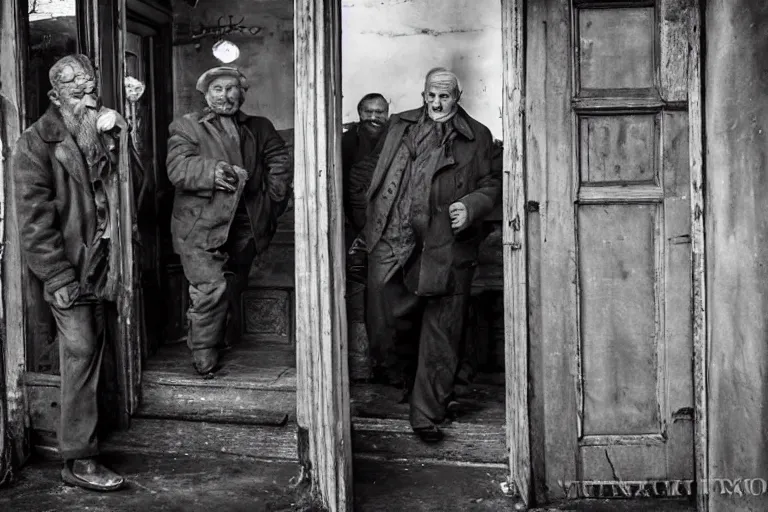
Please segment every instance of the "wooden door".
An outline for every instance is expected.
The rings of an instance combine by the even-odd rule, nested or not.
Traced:
[[[532,316],[533,430],[535,487],[539,496],[549,499],[605,493],[624,494],[619,488],[573,485],[568,481],[630,481],[692,479],[694,471],[693,419],[694,415],[691,256],[691,197],[687,90],[688,8],[694,3],[684,0],[601,2],[550,0],[530,6],[528,12],[527,145],[529,198],[539,203],[539,214],[530,224],[532,293],[537,308]]]

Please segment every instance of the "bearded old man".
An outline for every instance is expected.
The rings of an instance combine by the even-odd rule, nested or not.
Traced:
[[[96,430],[98,418],[97,388],[100,375],[104,337],[113,325],[116,278],[119,271],[117,222],[118,202],[116,178],[118,159],[114,134],[117,130],[127,134],[128,126],[120,114],[99,105],[94,68],[85,55],[69,55],[55,63],[48,74],[52,89],[48,94],[51,104],[41,118],[24,131],[19,140],[11,163],[23,254],[32,274],[42,282],[44,298],[50,305],[56,325],[60,355],[61,397],[58,439],[60,456],[66,461],[61,476],[66,483],[100,491],[116,490],[123,485],[124,479],[97,461],[99,451]],[[133,174],[134,180],[139,179],[139,172]]]
[[[481,220],[491,212],[501,192],[501,169],[492,158],[493,140],[489,129],[471,117],[459,104],[462,91],[457,75],[443,68],[436,68],[427,73],[423,93],[423,107],[391,116],[388,132],[368,192],[368,206],[364,235],[369,253],[368,290],[368,329],[371,348],[381,372],[394,384],[402,383],[410,392],[410,420],[413,430],[424,442],[438,442],[444,437],[439,424],[445,420],[448,405],[453,399],[454,382],[460,361],[460,348],[467,316],[470,287],[482,238]]]
[[[207,71],[199,77],[195,88],[204,95],[207,107],[200,111],[187,114],[171,123],[167,163],[168,176],[176,189],[171,224],[174,250],[179,254],[185,275],[189,283],[190,305],[187,312],[188,326],[188,343],[197,372],[209,379],[218,368],[219,348],[229,345],[240,331],[239,299],[254,258],[265,250],[275,233],[278,218],[286,209],[292,177],[290,158],[285,144],[268,118],[246,115],[240,110],[247,90],[246,77],[233,67],[217,67]]]

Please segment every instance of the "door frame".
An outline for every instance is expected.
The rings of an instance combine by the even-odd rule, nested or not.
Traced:
[[[297,291],[303,286],[307,293],[297,293],[297,399],[301,454],[314,492],[330,510],[351,510],[351,451],[345,306],[339,299],[344,293],[340,189],[340,154],[338,143],[341,134],[340,83],[340,0],[295,0],[296,154],[302,156],[295,162],[296,216]],[[501,0],[503,89],[502,116],[504,151],[502,196],[507,444],[509,455],[509,493],[530,505],[532,479],[528,393],[529,289],[528,253],[525,70],[525,0]],[[707,510],[707,333],[705,264],[701,80],[701,6],[699,0],[688,0],[690,18],[687,35],[689,138],[691,189],[691,221],[695,427],[694,450],[698,510]],[[313,385],[313,377],[331,377],[331,382]]]
[[[14,467],[23,464],[30,454],[28,403],[26,389],[27,385],[37,385],[52,391],[59,388],[59,376],[36,374],[27,378],[27,337],[25,287],[28,271],[22,258],[12,181],[5,171],[0,186],[0,230],[4,243],[0,255],[2,266],[2,327],[4,331],[2,350],[2,367],[5,390],[5,414],[0,415],[0,433],[4,434],[0,446],[0,456],[10,449]],[[0,122],[2,153],[0,157],[0,171],[9,159],[18,138],[26,127],[25,114],[25,75],[27,34],[24,9],[27,3],[23,0],[4,0],[0,5],[0,82]],[[126,22],[118,16],[125,13],[126,0],[114,0],[107,2],[96,0],[78,0],[77,7],[78,51],[88,56],[96,67],[101,95],[105,105],[122,112],[122,76],[123,60],[114,55],[114,47],[122,48],[121,28]],[[121,426],[127,426],[129,415],[138,400],[132,395],[127,384],[130,379],[131,369],[125,375],[119,375],[129,396],[120,397],[127,407],[119,414]],[[130,358],[130,354],[115,354],[119,358]],[[126,370],[134,365],[128,361],[124,361]],[[3,469],[4,457],[0,462],[0,469]],[[13,62],[13,66],[4,65]]]

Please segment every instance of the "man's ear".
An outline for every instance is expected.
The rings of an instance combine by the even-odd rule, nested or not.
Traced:
[[[48,92],[48,96],[50,101],[54,106],[59,107],[61,106],[61,101],[60,101],[58,92],[53,89]]]
[[[462,92],[463,91],[458,91],[456,97],[456,101],[457,103],[461,100]]]

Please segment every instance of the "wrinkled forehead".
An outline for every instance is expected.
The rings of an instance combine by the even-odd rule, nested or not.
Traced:
[[[240,80],[234,77],[228,76],[222,76],[214,79],[209,85],[208,90],[210,91],[215,88],[220,87],[224,88],[228,88],[233,86],[240,87]]]
[[[446,95],[450,97],[455,99],[457,95],[458,91],[456,87],[448,87],[441,85],[430,84],[426,88],[425,93],[429,96],[437,96]]]
[[[387,111],[388,109],[388,103],[380,98],[372,98],[364,101],[361,107],[362,110],[376,110]]]
[[[74,64],[64,64],[53,77],[52,80],[54,86],[62,90],[92,90],[95,86],[95,77],[91,71],[81,66]]]

